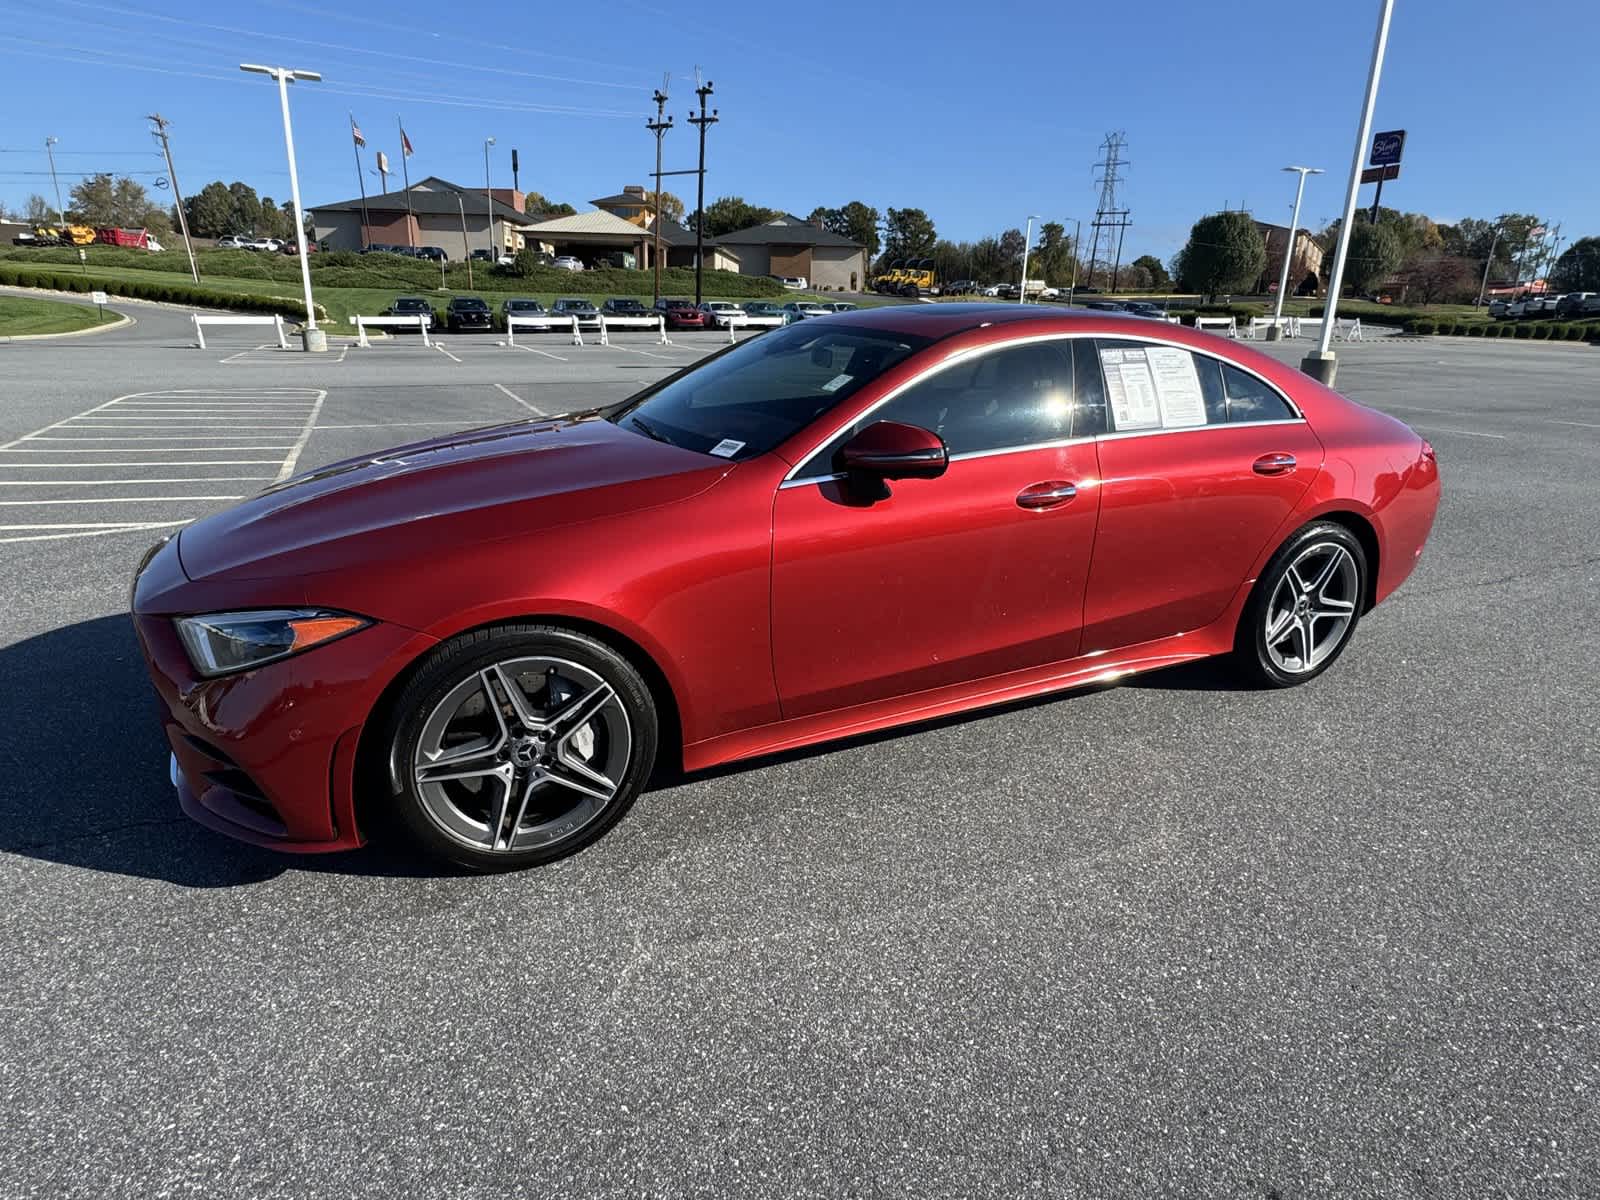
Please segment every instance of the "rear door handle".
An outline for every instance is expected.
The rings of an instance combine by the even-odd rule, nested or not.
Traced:
[[[1295,470],[1297,463],[1294,455],[1280,452],[1263,455],[1254,460],[1252,467],[1255,473],[1268,476],[1287,474]]]
[[[1049,480],[1030,485],[1017,494],[1016,503],[1022,508],[1036,510],[1052,508],[1067,503],[1078,494],[1075,485],[1069,482],[1057,480]]]

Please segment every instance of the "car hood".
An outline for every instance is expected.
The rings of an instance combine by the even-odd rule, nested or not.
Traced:
[[[331,464],[278,483],[242,503],[186,527],[179,536],[179,557],[191,579],[266,579],[334,570],[436,550],[435,563],[444,563],[453,547],[521,536],[558,526],[681,500],[706,489],[733,469],[731,464],[647,438],[589,414],[580,417],[536,420],[474,429]]]

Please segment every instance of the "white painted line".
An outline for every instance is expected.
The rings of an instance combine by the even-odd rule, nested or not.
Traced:
[[[141,429],[158,430],[170,428],[170,423],[157,420],[145,421],[115,421],[96,419],[90,422],[62,427],[66,429]],[[303,422],[293,421],[291,422],[257,423],[242,424],[229,422],[227,426],[228,431],[265,429],[269,430],[286,429],[298,430]],[[184,427],[191,427],[197,422],[192,418],[177,423]]]
[[[1600,428],[1600,424],[1584,422],[1549,419],[1549,423],[1568,426],[1591,428]]]
[[[36,449],[26,448],[10,449],[0,448],[0,453],[29,454],[80,454],[139,453],[158,454],[173,453],[185,449],[192,449],[197,452],[284,450],[289,447],[280,446],[248,445],[244,446],[163,447],[153,448],[127,447],[106,447],[71,450],[57,447]],[[92,439],[61,439],[71,441],[83,441]]]
[[[63,523],[0,524],[0,531],[18,531],[40,529],[56,530],[61,529],[90,529],[117,530],[155,528],[177,524],[187,524],[188,520],[163,520],[159,521]]]
[[[445,348],[442,344],[435,342],[433,348],[437,350],[459,364],[462,360]]]
[[[275,482],[279,482],[290,477],[299,458],[314,428],[326,395],[326,391],[318,391],[315,406],[309,415],[304,429],[291,449],[277,475]]]
[[[520,404],[531,412],[538,416],[546,415],[539,409],[500,383],[494,383],[493,386],[505,395]]]
[[[249,347],[225,358],[218,361],[224,365],[243,355],[270,348],[274,350],[280,349],[274,344],[262,344],[253,347]]]
[[[0,479],[0,486],[41,488],[53,487],[128,486],[136,485],[236,481],[270,481],[272,476],[198,476],[194,477],[124,478],[116,479],[72,480],[38,479],[14,481]]]
[[[15,439],[0,446],[0,451],[6,450],[16,446],[22,442],[34,438],[51,430],[59,427],[74,419],[73,417],[68,417],[34,432]],[[95,407],[80,415],[99,411],[115,403],[115,399]]]
[[[1429,413],[1441,415],[1449,415],[1473,417],[1482,414],[1459,410],[1434,408],[1403,404],[1393,404],[1385,403],[1381,407],[1397,409],[1403,411],[1412,411]]]
[[[236,500],[244,497],[233,495],[209,495],[154,496],[146,497],[102,497],[81,499],[13,500],[0,500],[0,507],[73,505],[80,504],[107,504],[161,502],[208,500]]]
[[[113,467],[178,467],[232,465],[268,465],[277,466],[280,461],[276,458],[260,460],[215,460],[141,461],[78,460],[74,462],[52,463],[0,461],[0,470],[39,469],[79,469]]]
[[[39,437],[29,437],[29,441],[50,441],[76,443],[97,442],[159,441],[163,442],[182,441],[216,441],[238,436],[233,434],[223,433],[211,435],[146,435],[142,434],[68,437],[49,436]],[[280,446],[263,446],[259,448],[277,448],[288,449],[290,445],[286,443]],[[261,440],[266,436],[279,436],[277,435],[260,435],[252,437],[253,442]]]
[[[613,350],[659,359],[666,361],[680,363],[688,360],[674,358],[656,353],[618,345],[614,343],[608,343],[607,348]]]
[[[51,524],[27,525],[0,525],[0,531],[15,530],[19,531],[72,529],[77,532],[62,533],[58,532],[38,533],[6,537],[0,537],[0,544],[58,540],[163,529],[190,523],[186,519],[101,526],[93,525],[84,526]]]
[[[570,361],[565,357],[557,355],[550,352],[527,346],[520,344],[514,344],[513,348],[525,351],[563,362]]]
[[[1428,424],[1417,423],[1415,427],[1419,429],[1424,429],[1436,432],[1441,432],[1499,440],[1507,440],[1507,435],[1457,429]]]
[[[459,429],[471,428],[474,423],[471,419],[464,421],[406,421],[375,423],[341,424],[320,424],[316,426],[317,431],[332,430],[402,428],[433,426],[446,426]],[[495,417],[487,416],[478,424],[488,424],[494,421]]]

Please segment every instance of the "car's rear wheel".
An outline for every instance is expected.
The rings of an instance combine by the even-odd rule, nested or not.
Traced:
[[[1258,580],[1242,616],[1236,639],[1234,659],[1242,675],[1250,682],[1266,687],[1287,687],[1307,682],[1329,668],[1349,643],[1359,621],[1366,588],[1368,565],[1361,543],[1343,524],[1320,520],[1300,529],[1275,553]]]
[[[437,648],[395,700],[389,724],[389,762],[396,791],[395,812],[403,829],[424,851],[480,871],[511,870],[568,856],[599,838],[625,814],[649,778],[657,748],[658,722],[652,696],[632,664],[607,645],[571,630],[545,625],[514,625],[466,634]]]

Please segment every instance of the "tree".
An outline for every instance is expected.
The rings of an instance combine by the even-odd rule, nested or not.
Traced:
[[[568,203],[555,203],[550,201],[541,193],[534,191],[525,194],[524,212],[529,215],[550,219],[562,216],[575,215],[576,209]]]
[[[143,185],[129,177],[114,178],[110,173],[100,173],[82,180],[72,188],[70,195],[70,214],[74,220],[88,225],[151,229],[158,234],[170,232],[170,225],[164,212],[152,202]]]
[[[1007,270],[1008,261],[998,238],[988,237],[977,240],[971,247],[969,267],[970,277],[985,284],[999,281],[1001,277]]]
[[[53,221],[56,216],[56,210],[46,197],[35,193],[29,195],[25,208],[25,220],[32,224],[43,224]]]
[[[234,207],[233,212],[236,231],[257,234],[262,220],[262,203],[252,187],[236,180],[228,188]]]
[[[84,178],[70,188],[68,218],[79,223],[97,226],[107,226],[115,223],[114,212],[116,203],[115,188],[112,176],[106,172]]]
[[[1558,258],[1550,274],[1551,285],[1558,291],[1600,291],[1600,237],[1591,236],[1577,240]]]
[[[738,196],[720,197],[705,207],[705,237],[715,237],[765,223],[783,215],[780,211],[750,204]],[[689,214],[685,224],[690,230],[695,228],[695,214]]]
[[[191,232],[194,236],[206,238],[218,238],[229,234],[243,232],[234,226],[234,199],[227,186],[220,181],[213,181],[186,199],[187,217]]]
[[[1181,253],[1183,287],[1207,296],[1247,289],[1260,277],[1266,266],[1265,240],[1248,213],[1228,211],[1204,216],[1193,225],[1189,239]]]
[[[1045,222],[1040,228],[1039,241],[1035,249],[1035,259],[1030,262],[1030,272],[1050,285],[1065,286],[1069,283],[1072,275],[1070,248],[1066,240],[1064,225],[1057,222]]]
[[[847,237],[863,246],[866,259],[872,262],[877,256],[880,245],[879,226],[883,219],[878,210],[859,201],[852,201],[839,208],[815,207],[807,218],[809,222],[843,237]]]
[[[681,224],[685,214],[685,203],[674,194],[663,189],[659,194],[652,190],[646,190],[646,200],[654,206],[656,212],[666,221]]]
[[[1393,222],[1380,221],[1376,224],[1358,220],[1352,229],[1346,258],[1344,281],[1358,295],[1372,293],[1392,276],[1404,261],[1406,252],[1405,241]]]
[[[1425,305],[1440,302],[1454,302],[1466,300],[1475,291],[1472,271],[1468,261],[1458,257],[1436,252],[1417,257],[1406,267],[1405,276],[1407,288],[1415,293],[1415,298]]]
[[[1021,230],[1013,228],[1004,231],[998,240],[998,249],[1003,262],[1002,270],[1007,273],[1019,266],[1026,240]]]
[[[930,257],[938,240],[934,224],[923,209],[916,208],[896,209],[890,207],[886,211],[884,223],[884,253],[889,259]]]
[[[1172,280],[1166,268],[1159,258],[1153,255],[1146,254],[1134,260],[1130,267],[1137,270],[1141,269],[1147,273],[1149,281],[1147,286],[1153,289],[1165,289],[1171,286]]]

